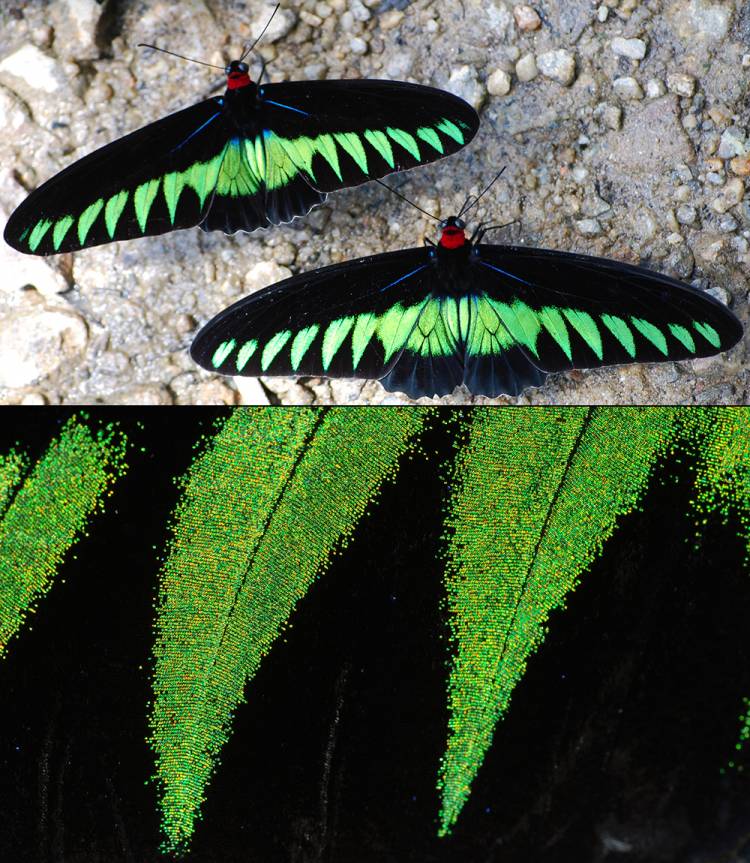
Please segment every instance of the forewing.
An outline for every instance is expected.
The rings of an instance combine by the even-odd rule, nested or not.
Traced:
[[[483,321],[471,355],[480,359],[490,352],[480,347],[484,333],[494,330],[496,340],[506,348],[518,347],[537,368],[547,372],[625,363],[692,359],[712,355],[729,349],[742,338],[742,325],[727,307],[706,293],[650,270],[595,257],[529,248],[479,245],[472,259],[472,287],[482,299]]]
[[[388,174],[431,162],[456,152],[474,138],[479,122],[477,114],[465,101],[449,93],[429,87],[399,82],[372,80],[337,80],[314,82],[289,82],[263,86],[260,91],[269,187],[275,188],[300,171],[316,189],[328,192],[362,183]]]
[[[97,150],[76,162],[33,191],[11,216],[3,233],[7,243],[22,252],[44,255],[71,251],[112,241],[157,234],[196,225],[203,219],[210,205],[225,155],[230,133],[221,98],[217,97],[202,102],[157,121]]]
[[[191,348],[192,358],[206,369],[228,375],[284,375],[377,378],[386,375],[400,358],[429,299],[434,280],[433,266],[425,248],[388,253],[335,265],[312,272],[298,275],[244,298],[215,317],[198,333]]]

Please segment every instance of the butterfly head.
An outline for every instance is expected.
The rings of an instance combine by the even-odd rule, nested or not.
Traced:
[[[452,216],[440,223],[441,235],[439,241],[439,245],[446,249],[455,249],[461,247],[466,243],[465,226],[465,222],[457,216]]]
[[[252,83],[248,73],[249,69],[248,65],[241,61],[233,60],[226,66],[225,71],[227,78],[227,89],[232,90],[248,86]]]

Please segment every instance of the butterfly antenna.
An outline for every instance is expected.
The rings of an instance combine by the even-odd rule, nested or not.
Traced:
[[[224,70],[224,67],[209,63],[182,55],[177,53],[151,44],[143,43],[138,43],[137,47],[141,47],[150,48],[154,50],[174,56],[187,61],[192,62],[213,68]]]
[[[465,200],[457,215],[460,219],[463,214],[469,207],[469,203],[475,196],[470,194]]]
[[[260,34],[250,46],[250,47],[245,50],[240,58],[241,62],[253,50],[265,33],[270,25],[276,13],[280,7],[280,3],[277,3],[272,13]]]
[[[385,188],[390,192],[416,209],[425,215],[439,223],[441,219],[439,219],[419,206],[402,194],[375,177],[376,182]]]
[[[462,208],[460,215],[462,216],[476,205],[479,201],[490,189],[503,173],[505,170],[505,166],[504,166],[493,179],[485,188],[466,209]]]

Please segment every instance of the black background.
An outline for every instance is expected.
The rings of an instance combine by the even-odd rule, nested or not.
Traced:
[[[719,770],[734,755],[743,696],[750,695],[750,575],[737,521],[709,520],[700,549],[692,549],[689,465],[672,462],[657,474],[640,511],[626,517],[563,611],[553,613],[548,639],[530,662],[451,838],[437,839],[437,772],[446,737],[447,628],[439,606],[444,595],[439,554],[445,489],[435,465],[450,463],[455,426],[436,419],[422,437],[429,458],[404,459],[397,480],[386,485],[352,542],[299,605],[286,639],[276,644],[248,689],[197,827],[189,861],[327,863],[579,861],[737,861],[750,851],[750,788],[743,772]],[[136,863],[160,859],[157,796],[147,722],[153,613],[159,563],[178,490],[173,480],[191,464],[195,440],[226,412],[188,409],[97,411],[95,420],[118,418],[131,438],[130,469],[85,538],[68,554],[59,580],[0,662],[0,861]],[[0,451],[19,440],[32,456],[40,456],[70,410],[4,410]]]

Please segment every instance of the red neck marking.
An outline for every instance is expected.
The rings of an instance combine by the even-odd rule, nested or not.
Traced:
[[[242,88],[250,85],[251,79],[247,73],[237,72],[232,72],[227,77],[227,89],[232,90]]]
[[[443,229],[438,243],[444,248],[449,249],[455,249],[464,245],[466,241],[465,233],[463,229],[453,226],[448,226]]]

